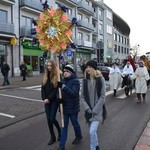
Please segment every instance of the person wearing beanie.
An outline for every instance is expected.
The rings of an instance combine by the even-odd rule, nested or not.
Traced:
[[[97,62],[93,60],[91,60],[86,63],[86,67],[89,66],[96,70],[97,70]]]
[[[65,146],[67,139],[68,127],[69,123],[69,119],[70,119],[74,129],[75,134],[75,138],[72,143],[73,144],[79,144],[82,139],[82,134],[80,125],[78,121],[78,114],[80,110],[80,103],[79,98],[80,84],[79,80],[76,75],[76,74],[72,65],[69,64],[65,66],[63,72],[62,86],[61,83],[59,87],[62,88],[62,98],[63,104],[64,122],[64,126],[61,130],[61,137],[59,143],[59,148],[58,146],[57,150],[65,150]]]
[[[99,150],[100,148],[97,132],[99,124],[105,120],[104,112],[105,106],[105,100],[106,94],[105,96],[106,91],[105,84],[105,80],[100,71],[98,70],[97,69],[97,62],[92,60],[91,60],[86,63],[85,75],[82,84],[81,98],[83,107],[85,111],[85,114],[84,114],[87,124],[88,122],[90,141],[90,150]]]

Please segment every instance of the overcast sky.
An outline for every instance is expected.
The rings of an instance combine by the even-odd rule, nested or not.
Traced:
[[[129,26],[131,30],[130,35],[130,40],[131,46],[135,46],[136,44],[140,45],[140,53],[146,52],[149,51],[150,53],[150,22],[149,18],[150,14],[149,0],[142,0],[144,1],[138,0],[104,0],[104,3],[108,6],[124,20]]]

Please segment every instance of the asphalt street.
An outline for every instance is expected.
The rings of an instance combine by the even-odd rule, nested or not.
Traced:
[[[21,87],[9,89],[0,90],[0,149],[5,150],[53,150],[57,147],[58,142],[51,146],[46,146],[49,139],[49,135],[45,116],[42,101],[41,102],[40,86],[30,86],[28,87]],[[107,97],[106,104],[108,112],[108,117],[104,125],[100,125],[99,131],[98,132],[100,145],[102,150],[133,150],[141,134],[150,118],[150,110],[149,89],[147,95],[146,102],[141,104],[136,104],[136,97],[135,93],[134,93],[128,97],[125,96],[123,91],[119,90],[116,97],[113,96],[111,91],[107,91]],[[78,145],[72,145],[71,143],[74,138],[73,130],[71,125],[69,126],[68,139],[66,147],[66,150],[74,150],[76,149],[81,150],[85,149],[85,145],[89,150],[89,142],[88,129],[87,125],[83,116],[83,111],[81,106],[81,111],[79,114],[79,120],[81,124],[83,135],[83,141]],[[59,112],[57,117],[59,121],[60,119]]]

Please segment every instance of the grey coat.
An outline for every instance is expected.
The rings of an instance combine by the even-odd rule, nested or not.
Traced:
[[[102,76],[101,79],[102,87],[100,92],[100,96],[98,99],[96,85],[96,81],[95,79],[91,80],[88,79],[87,82],[88,89],[88,93],[87,93],[89,98],[90,104],[92,108],[92,110],[87,103],[84,95],[83,88],[84,85],[82,84],[81,100],[82,104],[83,107],[85,111],[87,110],[92,112],[97,115],[93,115],[91,119],[89,120],[92,121],[102,121],[102,107],[105,102],[105,99],[106,95],[105,97],[106,91],[105,84],[105,80]]]

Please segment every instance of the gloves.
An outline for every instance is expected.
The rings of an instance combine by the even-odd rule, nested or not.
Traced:
[[[84,115],[86,120],[86,123],[89,123],[90,119],[91,119],[93,114],[92,113],[89,108],[88,110],[86,110]]]
[[[58,81],[57,84],[58,88],[62,88],[62,82]]]

